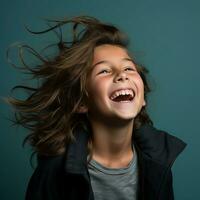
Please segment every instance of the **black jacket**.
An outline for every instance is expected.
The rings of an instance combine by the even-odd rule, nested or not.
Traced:
[[[87,167],[87,149],[88,133],[81,129],[75,132],[76,142],[70,143],[65,154],[58,156],[50,157],[38,156],[38,164],[29,182],[26,194],[26,200],[94,200],[94,197],[89,174]],[[139,200],[172,200],[174,199],[171,167],[180,152],[185,148],[186,144],[179,139],[163,131],[157,129],[150,125],[146,124],[134,133],[133,141],[138,155],[139,167]]]

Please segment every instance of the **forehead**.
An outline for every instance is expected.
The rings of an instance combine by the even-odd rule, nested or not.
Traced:
[[[119,46],[106,44],[104,45],[102,45],[95,48],[94,51],[93,64],[102,60],[116,60],[120,59],[119,60],[123,58],[130,58],[130,55],[129,57],[127,49],[123,48]]]

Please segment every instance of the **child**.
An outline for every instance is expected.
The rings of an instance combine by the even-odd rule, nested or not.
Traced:
[[[156,129],[146,111],[147,103],[147,93],[151,91],[146,79],[147,69],[138,65],[128,50],[128,43],[124,34],[115,26],[103,23],[93,17],[81,16],[53,22],[57,23],[48,29],[41,32],[31,32],[38,34],[54,31],[66,24],[72,24],[73,37],[71,42],[64,41],[61,33],[58,45],[59,51],[55,57],[49,58],[41,55],[31,48],[26,46],[42,63],[34,68],[25,67],[34,77],[41,81],[38,87],[30,87],[18,86],[32,93],[25,100],[9,99],[9,101],[16,109],[16,123],[30,129],[30,133],[25,140],[31,144],[37,154],[38,161],[37,166],[29,182],[26,194],[26,200],[123,200],[174,200],[173,193],[172,176],[171,167],[177,156],[184,148],[186,144],[177,138],[163,131]]]

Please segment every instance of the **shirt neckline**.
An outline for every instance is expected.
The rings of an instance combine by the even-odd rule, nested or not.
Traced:
[[[134,168],[136,164],[137,160],[137,154],[135,150],[134,145],[132,146],[133,152],[133,157],[129,163],[128,166],[120,168],[110,168],[105,166],[93,159],[89,162],[89,169],[90,167],[93,168],[95,170],[96,170],[105,174],[116,175],[124,174],[129,172],[133,170],[131,169]]]

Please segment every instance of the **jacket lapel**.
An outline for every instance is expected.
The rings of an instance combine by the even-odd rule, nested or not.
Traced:
[[[68,174],[68,179],[72,180],[72,178],[74,183],[75,183],[74,187],[71,188],[71,194],[72,198],[70,199],[79,200],[79,199],[86,200],[94,200],[94,195],[93,193],[91,184],[89,174],[87,167],[87,155],[88,153],[87,146],[89,135],[87,131],[86,131],[82,128],[76,128],[74,132],[74,136],[75,140],[70,143],[69,144],[67,148],[66,158],[65,163],[65,171],[67,176]],[[80,180],[82,180],[83,185],[80,185]],[[79,189],[76,188],[81,188]]]
[[[74,138],[75,140],[70,143],[69,144],[67,150],[66,158],[65,169],[67,173],[76,174],[88,174],[86,173],[87,165],[87,154],[88,154],[87,150],[88,134],[84,129],[78,128],[74,130]]]

